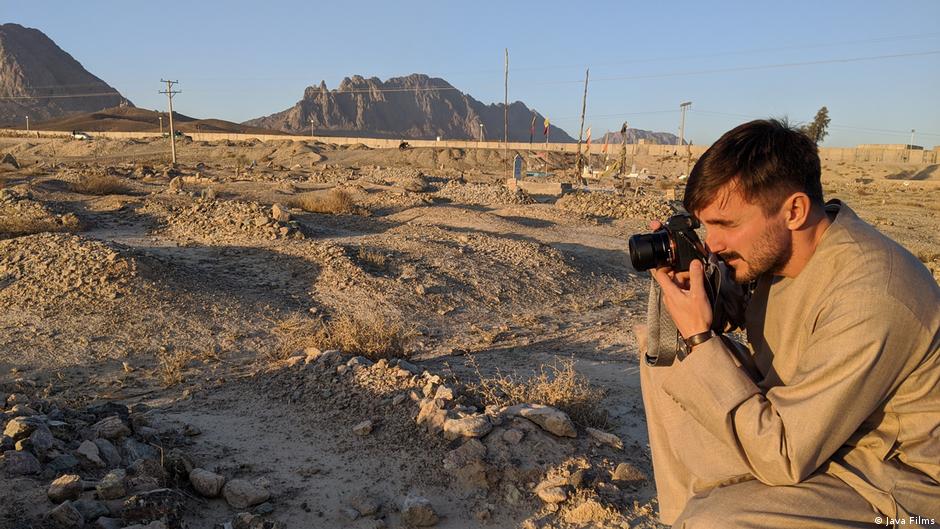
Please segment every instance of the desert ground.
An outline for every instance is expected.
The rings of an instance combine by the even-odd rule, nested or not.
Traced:
[[[501,151],[449,149],[383,150],[309,142],[182,142],[177,166],[169,164],[166,140],[1,139],[0,216],[0,423],[4,431],[0,486],[0,528],[66,527],[404,527],[659,528],[640,388],[634,325],[644,322],[649,278],[630,267],[626,239],[675,210],[688,160],[677,157],[629,159],[641,174],[625,188],[614,179],[591,180],[589,189],[558,197],[511,192],[503,186],[509,161]],[[940,278],[940,177],[937,167],[879,163],[824,162],[826,198],[841,198],[867,220],[905,246]],[[548,180],[574,183],[572,155],[522,152],[528,170],[554,173]]]

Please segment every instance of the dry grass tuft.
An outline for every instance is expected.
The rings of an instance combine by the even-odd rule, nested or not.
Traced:
[[[350,214],[358,212],[358,208],[352,197],[344,191],[336,189],[332,189],[325,196],[321,193],[303,193],[290,201],[290,206],[309,212],[325,214]]]
[[[159,363],[159,372],[161,380],[166,388],[182,383],[184,380],[184,371],[192,359],[193,355],[189,350],[162,351],[157,354],[157,358]]]
[[[368,249],[360,245],[358,253],[358,258],[360,262],[375,270],[385,270],[386,264],[386,256],[383,254],[373,250]]]
[[[83,194],[100,195],[123,194],[128,192],[129,188],[120,178],[114,176],[104,175],[95,175],[86,177],[71,185],[71,189],[75,192]]]
[[[584,427],[607,428],[607,412],[598,405],[604,396],[603,391],[590,385],[589,381],[575,370],[573,359],[556,360],[550,365],[543,365],[538,373],[529,377],[522,377],[516,374],[504,374],[497,368],[495,375],[487,376],[482,374],[474,358],[470,357],[467,364],[474,369],[477,381],[469,384],[467,388],[469,394],[479,399],[484,406],[494,405],[500,407],[526,403],[539,404],[555,407],[567,413],[576,424]]]
[[[265,355],[269,361],[277,361],[285,359],[309,347],[316,347],[322,350],[337,349],[347,353],[361,355],[373,360],[385,358],[400,358],[408,356],[407,347],[417,334],[413,329],[405,325],[401,320],[372,313],[363,313],[354,315],[346,314],[325,322],[297,315],[292,316],[278,324],[273,330],[278,342],[277,347]]]

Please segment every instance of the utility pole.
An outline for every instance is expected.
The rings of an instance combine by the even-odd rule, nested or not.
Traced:
[[[911,136],[910,145],[910,149],[913,150],[914,146],[914,139],[915,129],[911,129]]]
[[[621,193],[625,195],[627,186],[626,177],[626,168],[625,170],[626,158],[627,132],[629,127],[628,122],[625,121],[622,126],[621,130],[622,142],[622,146],[620,156],[620,163],[619,172],[621,180]]]
[[[480,142],[484,142],[485,140],[484,128],[484,124],[482,123],[480,123]]]
[[[311,137],[315,136],[314,135],[314,119],[312,118],[310,119],[311,131]]]
[[[680,103],[680,114],[681,112],[679,135],[678,141],[678,145],[680,146],[684,145],[684,134],[685,120],[686,112],[690,107],[692,103],[689,101]]]
[[[161,113],[158,117],[160,126],[160,130],[161,138],[163,137],[163,131],[164,133],[163,124],[163,117]]]
[[[581,146],[584,130],[584,124],[589,74],[589,68],[588,68],[585,75],[584,94],[583,94],[581,118],[579,138],[577,146],[576,173],[579,184],[586,184],[583,178],[582,173],[583,163],[581,155]]]
[[[26,131],[28,132],[30,131],[29,122],[29,116],[27,115],[25,116],[26,120]]]
[[[175,94],[182,93],[179,91],[175,91],[171,88],[173,84],[178,84],[178,81],[173,81],[161,79],[161,82],[165,82],[167,85],[167,90],[158,92],[167,94],[169,110],[169,131],[171,142],[172,163],[175,165],[177,161],[175,145],[175,134],[173,122],[173,114],[172,99]]]
[[[509,63],[508,48],[505,48],[504,92],[504,156],[508,162],[508,126],[509,122],[508,117],[508,83]],[[510,166],[510,172],[508,176],[512,176],[512,166]]]

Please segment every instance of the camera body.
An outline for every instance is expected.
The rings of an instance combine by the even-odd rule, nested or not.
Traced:
[[[670,217],[662,228],[648,234],[639,234],[631,236],[629,240],[629,251],[633,267],[638,271],[667,266],[676,272],[688,271],[692,260],[707,260],[707,255],[702,242],[694,230],[700,227],[698,220],[686,213],[679,213]]]

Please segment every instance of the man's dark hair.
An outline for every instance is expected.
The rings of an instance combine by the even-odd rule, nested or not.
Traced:
[[[690,173],[685,191],[684,206],[687,211],[694,214],[710,204],[716,198],[720,188],[731,181],[737,181],[747,201],[758,204],[766,216],[777,212],[785,198],[795,192],[805,192],[814,205],[824,206],[821,182],[821,172],[817,146],[807,135],[776,119],[750,121],[738,126],[726,133],[703,154]]]

